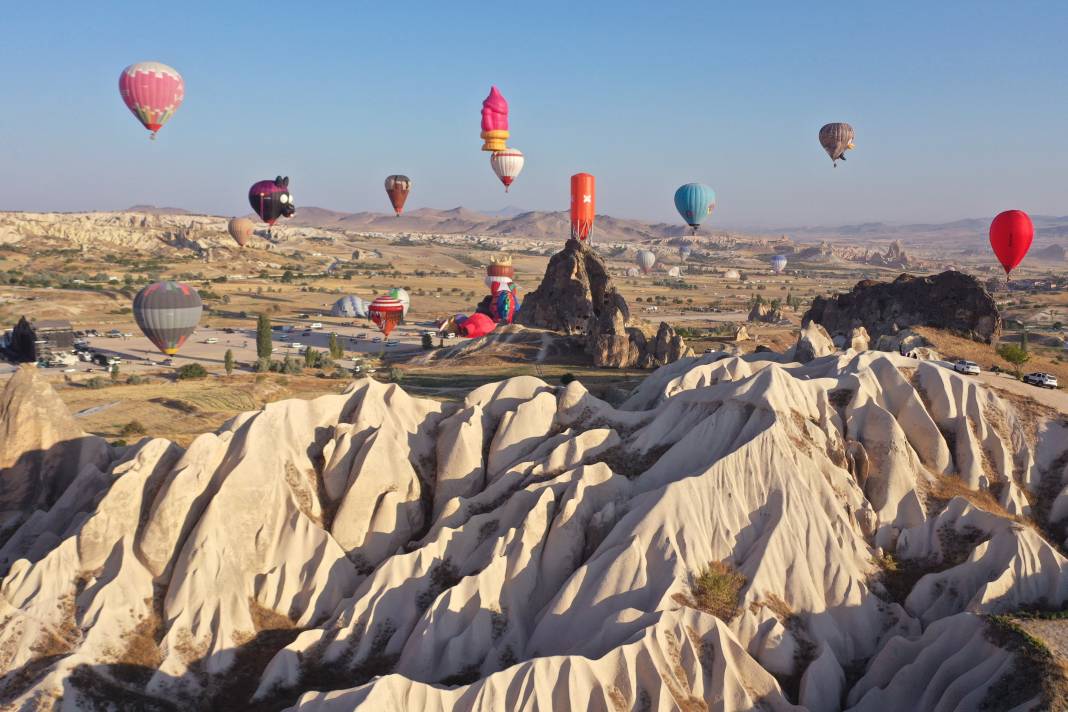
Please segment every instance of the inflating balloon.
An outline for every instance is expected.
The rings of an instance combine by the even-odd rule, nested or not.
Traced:
[[[155,139],[157,133],[178,109],[184,98],[184,82],[180,74],[170,66],[152,61],[133,64],[125,68],[119,77],[119,90],[126,105],[151,134],[150,138]]]
[[[819,135],[819,142],[830,157],[835,168],[837,160],[845,160],[844,152],[853,149],[854,130],[848,123],[829,123],[820,128]]]
[[[404,306],[400,300],[388,296],[379,296],[374,299],[368,309],[369,317],[382,332],[387,339],[392,331],[403,318]]]
[[[331,315],[334,316],[355,318],[356,317],[366,318],[368,315],[368,305],[364,300],[357,296],[353,295],[348,295],[336,301],[331,308]]]
[[[695,234],[702,221],[712,213],[715,207],[716,200],[714,190],[707,185],[696,183],[688,183],[678,188],[674,196],[674,202],[677,210]]]
[[[571,238],[583,241],[587,240],[591,234],[595,218],[595,177],[587,173],[579,173],[571,176]]]
[[[162,353],[174,355],[198,325],[202,310],[202,302],[197,290],[188,285],[173,281],[163,281],[148,285],[134,297],[132,311],[136,322],[143,333]]]
[[[519,308],[518,287],[512,282],[506,285],[500,285],[495,288],[491,296],[490,309],[493,320],[498,323],[511,324]]]
[[[643,274],[649,274],[656,262],[656,257],[654,253],[648,250],[640,250],[636,256],[636,262]]]
[[[1006,276],[1022,262],[1032,243],[1034,234],[1033,224],[1027,213],[1019,210],[1008,210],[997,215],[992,222],[989,232],[990,242],[997,258],[1004,268]]]
[[[406,175],[390,175],[385,180],[385,189],[397,216],[402,214],[403,208],[411,188],[411,181]]]
[[[510,256],[504,255],[502,256],[490,256],[490,265],[487,265],[487,274],[485,280],[485,285],[492,290],[495,284],[509,284],[514,279],[515,271]]]
[[[271,227],[280,216],[288,218],[295,214],[295,206],[288,187],[290,178],[279,176],[274,181],[268,180],[260,181],[252,185],[249,191],[249,201],[252,208],[261,219]]]
[[[510,186],[523,168],[525,159],[522,152],[514,148],[509,148],[502,151],[498,151],[491,154],[490,161],[493,171],[503,184],[507,193]]]
[[[507,147],[506,143],[509,136],[508,125],[508,104],[497,88],[492,86],[489,94],[483,102],[482,113],[481,132],[480,136],[484,141],[482,151],[504,151]]]
[[[406,290],[402,288],[391,288],[388,293],[389,296],[401,302],[403,307],[402,318],[406,318],[410,305],[410,297]]]
[[[787,257],[781,254],[775,254],[771,260],[771,266],[774,273],[781,274],[784,270],[788,262]]]
[[[243,217],[234,217],[229,220],[227,228],[230,235],[239,246],[243,247],[248,243],[252,236],[254,229],[254,225],[251,220]]]

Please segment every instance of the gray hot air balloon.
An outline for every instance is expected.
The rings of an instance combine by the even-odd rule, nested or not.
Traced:
[[[654,253],[648,250],[640,250],[636,256],[636,262],[637,264],[644,274],[649,274],[651,271],[656,261],[656,257]]]
[[[355,318],[356,317],[367,318],[368,314],[367,309],[369,304],[356,295],[348,295],[336,301],[331,309],[331,314],[334,316]]]
[[[848,123],[830,123],[823,126],[819,132],[819,142],[830,157],[835,167],[837,160],[845,160],[844,151],[853,149],[854,130]]]
[[[774,273],[779,274],[783,272],[787,264],[787,256],[780,254],[775,254],[771,260],[771,266]]]
[[[183,283],[171,281],[163,281],[146,286],[134,297],[132,311],[138,326],[149,340],[162,352],[169,355],[174,355],[197,327],[202,311],[202,301],[196,289]]]

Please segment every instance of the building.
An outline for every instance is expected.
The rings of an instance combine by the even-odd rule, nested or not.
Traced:
[[[14,362],[34,362],[51,352],[68,352],[74,347],[75,335],[70,321],[60,320],[41,320],[30,323],[24,315],[12,330],[6,344],[6,352]]]

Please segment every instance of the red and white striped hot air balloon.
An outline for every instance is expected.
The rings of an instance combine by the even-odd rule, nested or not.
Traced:
[[[173,68],[162,63],[150,61],[133,64],[125,68],[119,77],[119,89],[125,104],[144,126],[152,132],[151,138],[155,138],[156,134],[171,117],[182,103],[184,96],[184,82],[180,74]]]
[[[524,154],[519,150],[512,147],[501,151],[497,151],[491,154],[490,161],[492,169],[504,185],[507,193],[512,183],[521,171],[524,165]]]
[[[403,318],[404,304],[400,299],[388,296],[378,296],[372,302],[368,309],[368,316],[382,332],[387,340],[391,332]]]

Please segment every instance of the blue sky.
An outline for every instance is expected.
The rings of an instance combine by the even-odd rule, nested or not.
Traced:
[[[0,209],[55,210],[117,209],[141,202],[223,214],[244,213],[246,188],[256,180],[288,173],[297,205],[384,212],[388,207],[381,180],[389,173],[407,173],[415,183],[408,207],[565,209],[571,173],[585,170],[598,176],[598,211],[622,217],[677,221],[671,197],[678,184],[699,180],[716,188],[719,204],[711,226],[781,226],[869,221],[937,221],[994,214],[1010,207],[1042,214],[1068,214],[1068,51],[1064,47],[1068,2],[729,3],[717,2],[343,2],[63,2],[13,3],[6,11],[1,52],[0,165],[8,177]],[[150,58],[173,65],[185,76],[184,105],[154,143],[123,105],[117,90],[118,73],[128,64]],[[480,102],[495,82],[511,104],[511,144],[528,154],[527,167],[507,197],[493,176],[478,138]],[[856,150],[835,170],[817,143],[818,128],[827,121],[848,121],[857,129]]]

